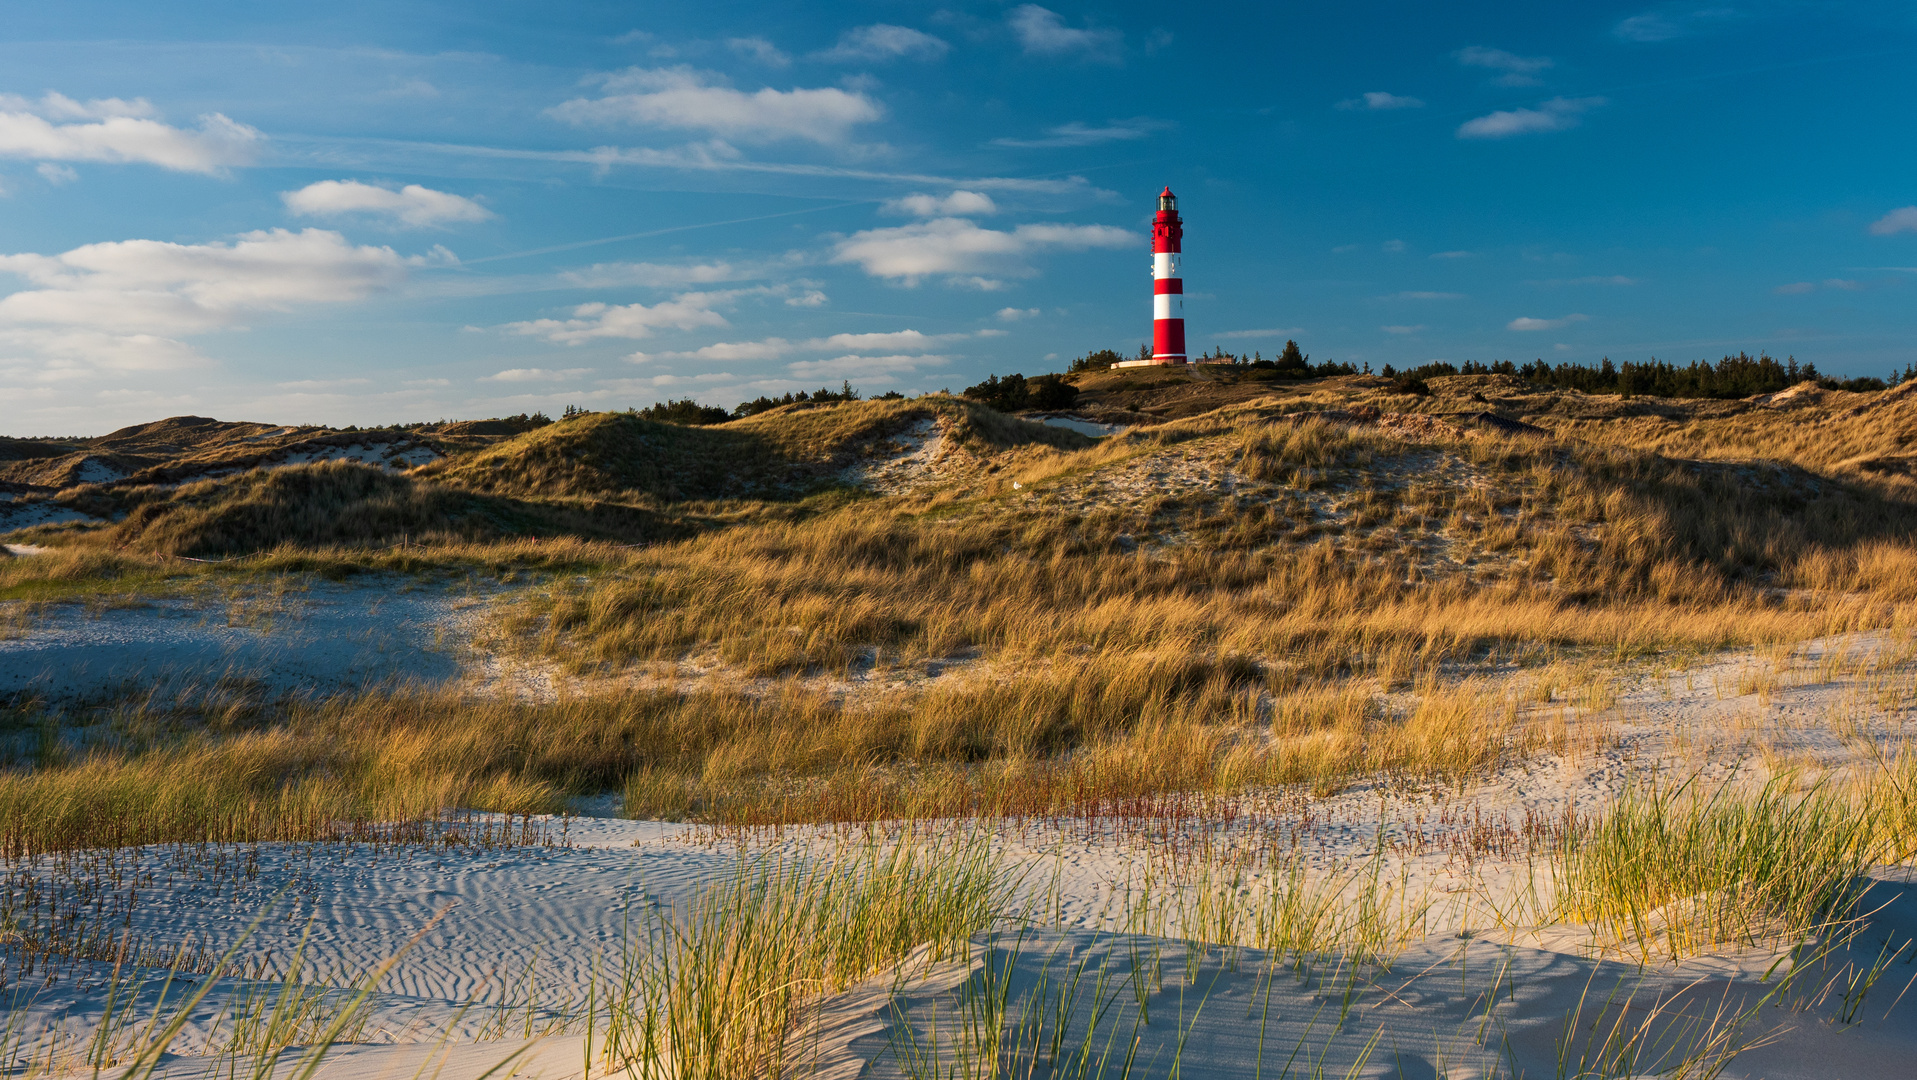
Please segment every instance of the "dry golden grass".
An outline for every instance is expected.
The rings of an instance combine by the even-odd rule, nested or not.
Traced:
[[[1474,682],[1450,688],[1429,680],[1401,707],[1339,684],[1314,682],[1275,691],[1256,667],[1173,654],[1126,654],[1067,660],[1017,678],[937,682],[870,701],[850,702],[791,681],[769,695],[715,690],[611,692],[548,703],[478,700],[448,691],[377,692],[268,706],[232,699],[191,712],[132,701],[94,717],[113,737],[80,746],[63,739],[29,708],[9,719],[41,732],[32,769],[0,773],[0,850],[19,852],[213,838],[234,841],[322,836],[342,822],[430,820],[448,806],[515,813],[560,812],[569,797],[622,789],[634,816],[690,817],[731,826],[953,816],[1100,817],[1130,801],[1176,791],[1226,795],[1257,787],[1299,783],[1327,793],[1366,773],[1461,784],[1535,748],[1544,736],[1501,691]]]
[[[1639,535],[1602,542],[1600,552],[1538,550],[1526,579],[1485,585],[1463,574],[1436,577],[1403,556],[1345,549],[1325,539],[1302,549],[1192,546],[1154,556],[1124,551],[1114,523],[1065,522],[1032,515],[936,520],[859,508],[805,520],[762,525],[632,552],[614,571],[584,584],[556,585],[544,602],[518,606],[508,626],[581,671],[633,660],[672,660],[703,649],[747,676],[848,669],[869,662],[909,664],[981,651],[998,659],[1044,658],[1059,653],[1171,649],[1207,656],[1248,655],[1317,675],[1402,665],[1407,648],[1424,663],[1530,648],[1598,648],[1617,655],[1797,640],[1902,620],[1917,576],[1917,549],[1882,539],[1849,554],[1788,538],[1749,534],[1787,560],[1774,576],[1810,590],[1792,595],[1675,558],[1671,547]]]
[[[546,577],[501,612],[506,641],[588,675],[695,661],[719,674],[703,684],[538,705],[407,693],[370,695],[246,717],[141,720],[172,733],[69,768],[98,770],[102,790],[153,790],[158,834],[214,819],[162,792],[159,776],[184,761],[216,778],[217,805],[301,821],[309,804],[346,816],[408,815],[451,803],[501,809],[557,808],[566,795],[623,787],[630,811],[749,823],[902,815],[1083,813],[1150,793],[1297,784],[1328,792],[1365,773],[1459,782],[1532,750],[1596,745],[1576,719],[1611,704],[1602,666],[1647,655],[1783,642],[1917,622],[1917,509],[1879,488],[1782,467],[1751,484],[1747,469],[1545,437],[1396,433],[1356,415],[1286,414],[1293,404],[1252,401],[1095,443],[945,398],[787,409],[712,429],[676,428],[609,413],[553,424],[410,478],[334,464],[187,488],[61,554],[0,565],[0,596],[52,599],[76,591],[158,587],[181,576],[382,570]],[[685,536],[643,546],[458,542],[462,520],[497,526],[509,507],[657,516],[662,498],[775,483],[784,497],[841,467],[839,456],[929,418],[1002,459],[984,494],[681,504]],[[216,570],[105,550],[113,536],[163,549],[271,550]],[[1529,697],[1552,706],[1541,720],[1481,673],[1546,664]],[[1137,474],[1140,494],[1074,510],[1073,491]],[[272,775],[327,778],[257,789],[245,761],[292,754]],[[476,494],[488,485],[623,498],[620,502]],[[15,808],[33,805],[64,772],[20,776]],[[438,522],[429,545],[394,547],[392,533]],[[1150,477],[1175,469],[1221,481],[1177,487]],[[688,461],[682,489],[659,479]],[[830,683],[856,675],[865,692]]]
[[[1092,444],[1078,433],[1006,417],[964,399],[932,396],[913,400],[794,404],[717,426],[691,427],[655,422],[625,413],[591,413],[532,431],[482,451],[426,466],[417,472],[469,490],[550,498],[560,496],[612,499],[640,505],[691,500],[742,498],[782,501],[837,485],[844,468],[875,452],[917,422],[935,419],[947,424],[959,442],[987,451],[1025,447],[1071,449]]]
[[[1866,454],[1908,452],[1910,428],[1917,413],[1917,396],[1908,391],[1881,393],[1818,392],[1805,404],[1787,408],[1747,408],[1701,417],[1684,424],[1661,423],[1642,418],[1578,425],[1578,435],[1591,441],[1650,449],[1673,456],[1705,458],[1728,457],[1788,462],[1808,467],[1828,467]]]

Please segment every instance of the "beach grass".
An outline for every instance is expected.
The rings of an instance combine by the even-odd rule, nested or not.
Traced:
[[[1913,759],[1907,754],[1865,769],[1860,775],[1803,786],[1788,772],[1754,786],[1732,782],[1706,786],[1699,778],[1662,786],[1651,783],[1629,789],[1602,812],[1562,832],[1551,861],[1558,919],[1591,925],[1600,943],[1641,958],[1673,961],[1725,947],[1839,938],[1866,901],[1872,868],[1903,863],[1916,850],[1912,795]]]

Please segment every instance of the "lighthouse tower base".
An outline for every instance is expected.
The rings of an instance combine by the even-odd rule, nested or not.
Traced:
[[[1149,359],[1120,361],[1113,364],[1112,368],[1131,368],[1151,366],[1184,366],[1189,362],[1183,357],[1172,357],[1162,358],[1154,357]]]

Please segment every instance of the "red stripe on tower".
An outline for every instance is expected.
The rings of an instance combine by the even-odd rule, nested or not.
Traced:
[[[1154,329],[1153,362],[1159,364],[1182,364],[1187,363],[1184,322],[1182,270],[1182,223],[1177,210],[1176,199],[1168,185],[1160,195],[1158,210],[1153,223]]]

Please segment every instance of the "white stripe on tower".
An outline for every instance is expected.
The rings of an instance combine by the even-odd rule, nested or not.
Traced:
[[[1178,214],[1175,197],[1167,185],[1159,199],[1159,207],[1153,223],[1154,329],[1153,362],[1160,364],[1182,364],[1187,362],[1185,346],[1182,275],[1182,222]]]

